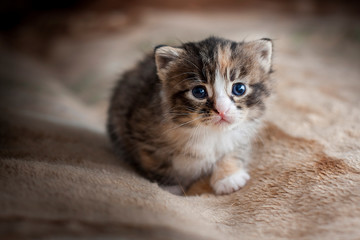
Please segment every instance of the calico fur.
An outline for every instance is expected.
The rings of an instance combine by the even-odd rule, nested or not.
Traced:
[[[249,177],[246,171],[246,164],[250,160],[251,142],[260,124],[261,117],[264,113],[266,100],[271,92],[270,74],[271,74],[272,43],[269,38],[250,42],[237,42],[215,37],[211,37],[199,42],[189,42],[177,47],[162,45],[156,47],[154,53],[146,56],[135,68],[124,73],[114,89],[108,113],[107,129],[115,149],[144,176],[151,180],[166,185],[178,184],[185,188],[201,177],[210,175],[210,182],[216,194],[224,194],[233,192],[244,186]],[[207,95],[206,99],[197,99],[192,93],[192,89],[198,85],[206,87]],[[235,96],[231,92],[234,83],[244,83],[247,89],[243,96]],[[222,114],[227,114],[230,123],[221,120]]]

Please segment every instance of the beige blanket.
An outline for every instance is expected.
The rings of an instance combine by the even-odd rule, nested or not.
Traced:
[[[292,21],[281,18],[263,20],[261,16],[168,14],[151,13],[144,17],[144,21],[124,32],[87,40],[61,41],[54,46],[52,54],[47,60],[37,60],[9,50],[1,49],[0,73],[0,239],[46,238],[57,239],[358,239],[360,235],[360,99],[359,41],[339,38],[344,25],[336,19],[330,19],[326,22],[314,19]],[[209,193],[206,181],[198,183],[187,194],[192,196],[175,196],[138,175],[114,155],[104,129],[107,97],[117,75],[142,55],[142,49],[149,50],[155,43],[170,42],[177,37],[182,40],[199,39],[211,33],[239,40],[266,36],[275,38],[275,64],[276,92],[269,107],[264,126],[254,145],[253,161],[250,166],[251,180],[242,190],[228,196],[215,196]]]

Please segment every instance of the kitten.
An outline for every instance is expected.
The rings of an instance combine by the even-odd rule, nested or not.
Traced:
[[[117,84],[111,99],[108,120],[108,132],[116,149],[147,178],[165,185],[178,184],[185,188],[201,177],[210,175],[210,184],[216,194],[228,194],[242,188],[250,178],[246,170],[246,165],[250,157],[250,144],[260,124],[260,119],[265,109],[265,101],[271,91],[270,80],[272,53],[272,43],[270,39],[264,39],[248,42],[235,42],[221,38],[211,37],[199,42],[189,42],[177,47],[161,45],[155,48],[154,54],[148,56],[133,69],[125,73]]]

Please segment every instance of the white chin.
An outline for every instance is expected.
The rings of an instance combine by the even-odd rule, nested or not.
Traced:
[[[235,125],[232,123],[224,121],[219,122],[215,123],[213,125],[214,128],[225,131],[225,130],[229,130],[233,128],[234,128]]]

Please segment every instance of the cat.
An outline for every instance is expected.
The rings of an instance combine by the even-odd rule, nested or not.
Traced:
[[[261,123],[261,118],[264,113],[266,100],[271,92],[272,55],[273,41],[267,38],[246,42],[237,42],[217,37],[210,37],[198,42],[188,42],[176,47],[161,45],[156,47],[153,54],[148,55],[133,69],[124,73],[114,89],[109,107],[107,129],[115,149],[145,177],[162,185],[178,185],[185,189],[198,179],[205,176],[210,176],[210,184],[215,194],[229,194],[242,188],[250,178],[245,167],[250,160],[251,144]]]

